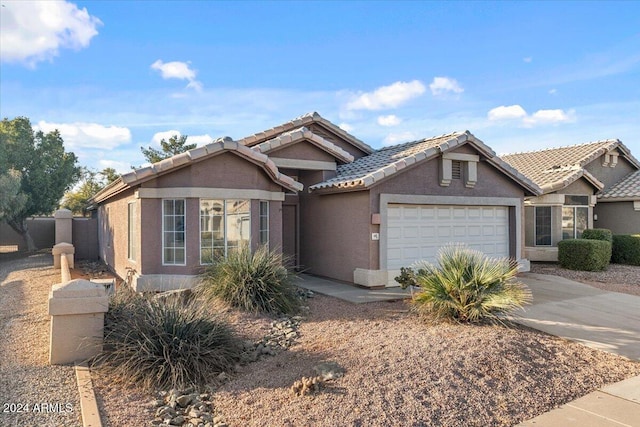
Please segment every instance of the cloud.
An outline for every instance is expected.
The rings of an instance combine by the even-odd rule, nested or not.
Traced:
[[[392,145],[404,142],[412,141],[416,139],[416,135],[412,132],[407,131],[405,132],[388,134],[384,139],[383,142],[384,145]]]
[[[100,171],[106,168],[111,168],[115,169],[117,173],[122,174],[126,173],[131,171],[131,164],[120,161],[111,160],[105,159],[101,159],[97,162],[100,167]]]
[[[201,82],[196,80],[197,72],[190,67],[190,62],[182,62],[178,61],[166,62],[166,63],[159,59],[152,64],[151,68],[160,72],[163,79],[171,79],[188,80],[187,88],[195,89],[198,92],[202,90],[203,86]]]
[[[524,57],[523,60],[523,62],[527,63],[531,63],[533,59],[532,57]]]
[[[44,121],[39,121],[35,128],[46,133],[58,129],[65,143],[65,148],[70,149],[84,149],[88,148],[101,149],[113,149],[118,147],[131,141],[131,133],[129,129],[125,127],[111,126],[105,126],[100,124],[79,122],[71,123],[52,123]]]
[[[338,125],[338,127],[347,132],[349,132],[353,131],[354,127],[346,123],[342,123]]]
[[[71,49],[78,50],[88,47],[92,38],[98,34],[97,27],[103,23],[97,18],[89,14],[86,8],[79,9],[75,4],[64,1],[13,1],[3,2],[0,17],[0,57],[2,62],[20,62],[34,68],[37,62],[50,60],[59,55],[59,49]]]
[[[176,135],[180,136],[183,134],[177,130],[167,130],[169,131],[156,132],[152,138],[152,142],[159,146],[162,139],[169,140],[172,136]],[[213,138],[208,134],[201,135],[187,135],[187,143],[190,144],[197,143],[195,144],[202,145],[207,144],[213,141]]]
[[[554,88],[548,91],[548,93],[552,95],[555,95],[557,93],[557,89]]]
[[[432,95],[437,96],[444,95],[448,93],[453,93],[458,94],[463,92],[464,90],[456,80],[452,78],[446,77],[435,77],[429,87],[432,93]]]
[[[569,122],[575,120],[575,111],[571,110],[565,111],[561,109],[557,109],[539,110],[530,115],[521,106],[516,104],[516,105],[497,107],[489,111],[487,116],[490,121],[517,121],[526,127],[531,127],[537,125],[552,124],[564,122]]]
[[[492,121],[503,120],[517,119],[521,118],[526,117],[527,113],[520,105],[512,105],[510,106],[503,106],[497,107],[493,109],[488,112],[488,119]]]
[[[402,122],[402,120],[395,115],[389,115],[385,116],[380,116],[377,118],[377,122],[379,125],[387,127],[396,126]]]
[[[378,110],[396,108],[413,98],[420,96],[425,92],[425,87],[423,83],[418,80],[414,80],[410,82],[405,82],[399,81],[387,86],[380,87],[371,92],[362,93],[346,105],[347,110]]]

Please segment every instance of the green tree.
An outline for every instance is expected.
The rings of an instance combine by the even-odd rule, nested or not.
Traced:
[[[114,168],[105,168],[100,172],[96,172],[86,168],[81,168],[81,176],[80,183],[76,189],[68,191],[64,196],[61,207],[71,210],[75,215],[86,215],[86,209],[90,198],[107,185],[116,180],[119,176]],[[98,178],[99,175],[103,178]]]
[[[186,144],[187,135],[177,136],[179,135],[172,135],[168,141],[162,139],[160,143],[162,150],[156,149],[150,146],[147,148],[141,147],[141,150],[146,160],[150,163],[155,163],[173,156],[187,151],[196,147],[197,144]]]
[[[25,194],[21,192],[21,185],[22,175],[20,172],[10,168],[6,173],[0,175],[0,221],[2,221],[10,216],[12,212],[20,211],[26,206],[27,198]]]
[[[24,117],[18,117],[12,120],[5,118],[0,123],[0,171],[7,171],[13,169],[19,172],[21,176],[19,193],[25,198],[23,206],[15,206],[3,219],[18,233],[23,237],[29,251],[33,251],[37,249],[27,227],[26,218],[30,216],[51,214],[58,206],[63,195],[79,177],[80,169],[76,166],[77,158],[73,153],[64,151],[64,142],[57,130],[45,134],[41,131],[34,132],[29,119]]]

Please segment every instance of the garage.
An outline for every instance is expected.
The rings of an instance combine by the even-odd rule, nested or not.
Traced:
[[[418,205],[410,204],[389,204],[387,213],[387,269],[398,270],[420,260],[435,262],[438,251],[441,247],[449,243],[463,243],[492,257],[502,257],[509,256],[509,215],[507,206]]]

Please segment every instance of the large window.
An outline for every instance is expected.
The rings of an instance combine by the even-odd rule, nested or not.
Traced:
[[[200,199],[200,260],[202,264],[210,263],[215,257],[226,256],[228,252],[250,242],[250,200],[222,200]]]
[[[185,265],[186,258],[185,255],[185,200],[179,199],[171,199],[169,200],[163,200],[163,264],[168,265]]]
[[[551,246],[552,242],[551,235],[551,230],[552,228],[551,223],[552,219],[551,208],[550,206],[537,206],[535,209],[535,246]]]
[[[259,208],[259,244],[268,244],[269,240],[269,201],[260,201]]]
[[[562,229],[563,239],[580,238],[583,232],[588,226],[588,208],[589,196],[565,195],[565,205],[562,209]]]
[[[137,236],[136,229],[137,231],[136,221],[135,202],[129,202],[128,205],[128,259],[134,261],[136,260],[137,244]]]

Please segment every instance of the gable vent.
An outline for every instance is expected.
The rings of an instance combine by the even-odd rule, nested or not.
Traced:
[[[452,163],[452,179],[461,179],[462,171],[462,162],[460,161],[453,160]]]

